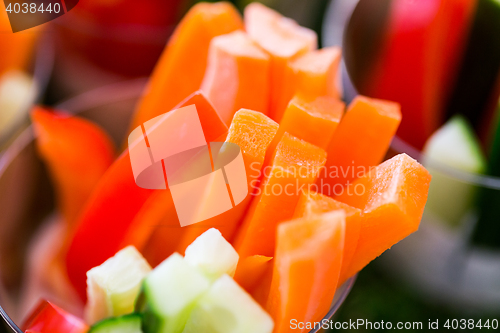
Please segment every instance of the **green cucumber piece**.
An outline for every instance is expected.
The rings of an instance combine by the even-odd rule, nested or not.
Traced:
[[[147,333],[181,333],[191,312],[198,300],[210,287],[210,280],[196,268],[188,264],[180,254],[174,253],[154,269],[147,277],[144,281],[142,294],[137,304],[136,309],[144,314],[143,330]]]
[[[486,161],[481,150],[480,144],[472,128],[463,116],[455,116],[431,136],[424,148],[424,157],[423,162],[432,175],[432,180],[430,185],[426,209],[436,217],[450,226],[459,225],[463,218],[474,205],[477,189],[475,185],[461,181],[448,175],[445,171],[435,168],[436,164],[443,165],[466,172],[480,174],[484,173],[486,169]]]
[[[219,230],[212,228],[198,237],[192,244],[188,246],[185,252],[185,261],[189,264],[197,268],[207,276],[213,282],[225,273],[233,277],[238,263],[239,256],[233,247],[222,235]]]
[[[133,246],[129,246],[120,251],[101,265],[93,268],[87,272],[87,289],[88,301],[85,308],[85,316],[87,323],[92,324],[105,318],[119,316],[133,312],[136,299],[139,293],[143,280],[146,276],[151,271],[151,267],[143,257]]]
[[[246,293],[229,275],[224,275],[215,282],[207,293],[199,300],[186,325],[183,333],[197,333],[201,332],[208,333],[272,333],[274,324],[272,319],[249,294]]]
[[[124,315],[124,316],[108,318],[93,325],[87,333],[142,333],[142,315],[135,313],[134,314]]]

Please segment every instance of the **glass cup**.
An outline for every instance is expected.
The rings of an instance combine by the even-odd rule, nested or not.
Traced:
[[[22,333],[18,325],[25,316],[19,310],[19,295],[23,285],[21,281],[26,278],[26,256],[30,242],[35,238],[38,230],[49,222],[55,210],[53,192],[47,173],[35,150],[33,130],[30,126],[11,144],[0,159],[0,209],[2,213],[0,223],[0,314],[12,332]],[[146,81],[139,79],[138,80],[115,84],[94,90],[59,104],[56,108],[90,119],[95,119],[111,136],[119,147],[126,136],[127,127],[135,105],[143,91]],[[329,319],[334,315],[349,293],[355,281],[354,276],[338,289],[329,312],[323,319]],[[319,328],[310,332],[317,332]]]

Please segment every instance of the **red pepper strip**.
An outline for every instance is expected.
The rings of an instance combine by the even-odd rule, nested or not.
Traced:
[[[22,326],[23,331],[27,332],[48,333],[83,333],[87,332],[89,328],[82,320],[47,301],[43,299],[24,323]]]
[[[155,191],[141,188],[136,185],[131,165],[128,149],[119,157],[102,178],[92,195],[80,219],[66,256],[66,262],[68,277],[82,299],[86,301],[86,272],[92,268],[101,264],[120,250],[127,235],[134,219],[145,203]],[[174,109],[195,104],[207,142],[216,141],[227,132],[227,128],[214,109],[201,92],[195,92]]]

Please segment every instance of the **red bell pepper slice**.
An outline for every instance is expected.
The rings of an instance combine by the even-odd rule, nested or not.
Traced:
[[[84,333],[88,331],[89,327],[79,318],[65,311],[51,303],[43,299],[28,318],[22,325],[22,330],[26,332],[41,333]]]

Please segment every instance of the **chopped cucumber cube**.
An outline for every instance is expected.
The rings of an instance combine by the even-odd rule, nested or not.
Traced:
[[[210,287],[210,280],[206,277],[197,269],[188,264],[180,254],[174,253],[153,270],[144,281],[143,288],[143,294],[138,304],[138,310],[144,313],[144,323],[143,328],[146,333],[179,333],[183,331],[186,322],[193,308],[198,300]]]
[[[88,301],[85,308],[85,315],[87,323],[92,324],[105,318],[123,315],[133,312],[136,299],[140,291],[142,282],[146,275],[151,271],[151,267],[137,250],[133,247],[129,246],[120,251],[113,257],[109,259],[101,265],[92,269],[87,272],[87,289]]]
[[[429,170],[433,176],[430,186],[427,205],[427,210],[446,224],[453,226],[460,224],[463,218],[472,207],[477,190],[475,186],[452,177],[438,168],[436,163],[454,168],[463,171],[473,173],[484,173],[486,166],[486,160],[481,151],[480,143],[476,137],[473,130],[464,118],[460,116],[455,116],[440,129],[431,136],[424,148],[424,164]]]
[[[197,305],[191,314],[183,333],[197,333],[201,332],[208,333],[272,333],[274,324],[272,319],[249,294],[246,293],[229,275],[224,275],[215,282],[207,293],[199,300]]]
[[[238,254],[232,246],[222,235],[217,229],[211,228],[196,239],[192,244],[188,246],[185,252],[185,261],[191,265],[197,268],[207,276],[210,280],[214,281],[224,274],[234,276],[234,275],[239,258]]]
[[[142,315],[135,313],[118,317],[114,317],[106,319],[97,323],[91,327],[88,333],[142,333],[142,327],[141,329],[142,321]]]

